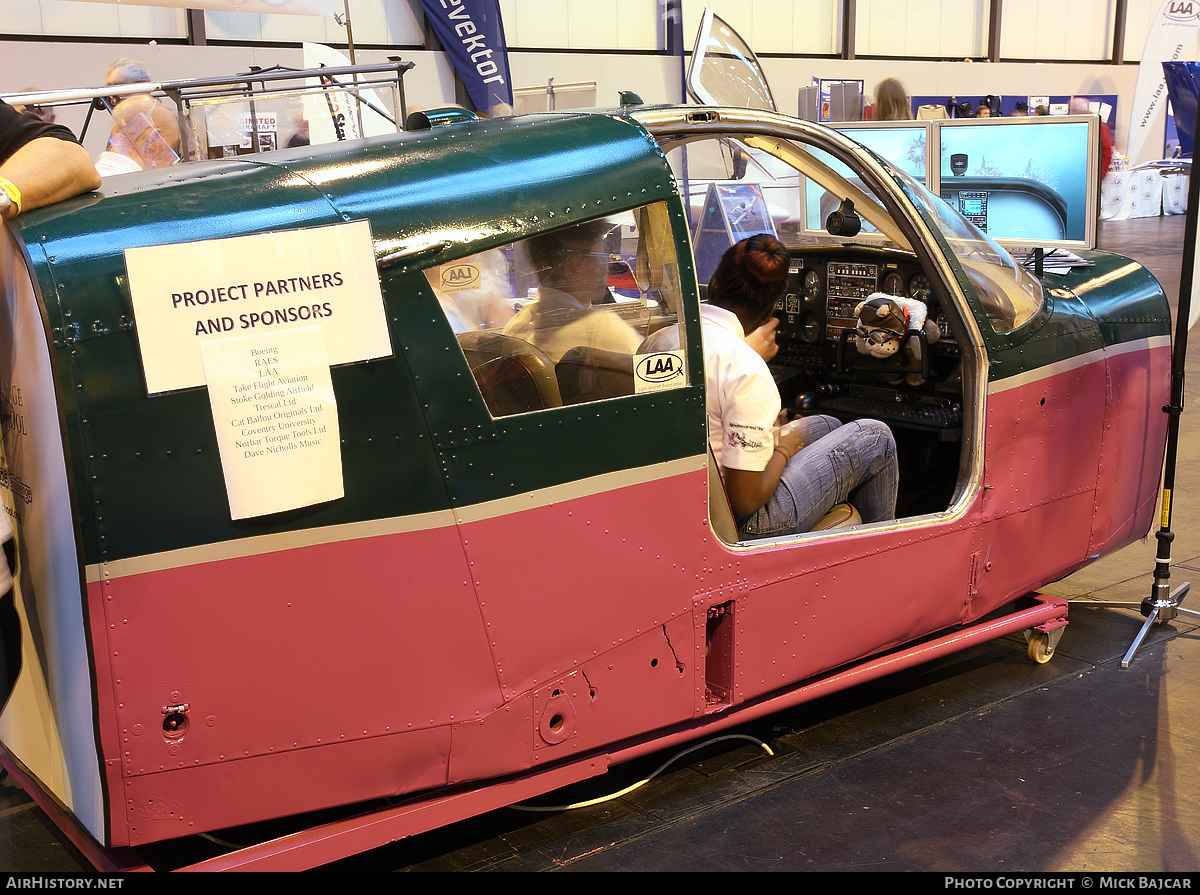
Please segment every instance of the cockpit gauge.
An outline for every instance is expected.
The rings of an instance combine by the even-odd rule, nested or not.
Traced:
[[[804,281],[804,288],[805,294],[811,298],[819,297],[821,289],[821,283],[819,274],[814,270],[810,270],[805,274]]]
[[[882,286],[882,291],[888,295],[901,296],[905,295],[904,280],[900,273],[894,272],[890,272],[884,278]]]
[[[931,284],[927,277],[921,273],[917,273],[910,278],[908,286],[908,295],[912,298],[927,302],[931,294]]]

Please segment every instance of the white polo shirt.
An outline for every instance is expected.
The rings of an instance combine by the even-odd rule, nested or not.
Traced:
[[[735,313],[722,308],[706,304],[701,306],[701,317],[706,386],[709,440],[718,465],[724,468],[761,472],[766,468],[774,449],[774,427],[781,409],[781,401],[777,387],[766,363],[745,341],[745,333]]]
[[[714,305],[702,304],[700,309],[706,388],[706,405],[710,446],[720,467],[759,472],[766,468],[774,448],[774,429],[781,407],[779,392],[766,362],[745,342],[744,331],[738,318],[733,312]],[[654,333],[642,346],[641,352],[671,350],[679,348],[678,327],[668,327]]]

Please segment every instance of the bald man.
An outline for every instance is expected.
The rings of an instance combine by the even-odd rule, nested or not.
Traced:
[[[144,169],[162,167],[175,163],[180,159],[181,135],[178,118],[148,92],[126,96],[112,110],[113,127],[110,136],[107,150],[130,158]],[[135,60],[125,57],[112,62],[105,71],[107,85],[150,83],[150,78],[143,65]]]

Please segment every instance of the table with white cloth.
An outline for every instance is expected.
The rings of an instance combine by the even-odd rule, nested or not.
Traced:
[[[1157,170],[1128,170],[1124,171],[1110,171],[1103,180],[1101,195],[1101,220],[1121,220],[1170,214],[1181,214],[1187,211],[1188,173],[1163,173]]]
[[[1162,175],[1162,204],[1163,214],[1186,214],[1189,188],[1189,175],[1185,173],[1171,173]]]

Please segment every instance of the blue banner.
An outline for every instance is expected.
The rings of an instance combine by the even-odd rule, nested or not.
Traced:
[[[500,102],[512,106],[513,96],[509,74],[506,43],[498,0],[421,0],[427,18],[464,85],[477,111],[488,112]]]

